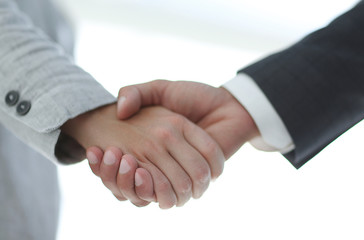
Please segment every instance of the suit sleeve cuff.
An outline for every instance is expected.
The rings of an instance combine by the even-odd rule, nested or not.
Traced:
[[[246,74],[240,73],[234,78],[223,85],[223,87],[229,91],[244,107],[249,113],[255,122],[259,131],[260,131],[261,136],[254,138],[249,142],[257,149],[265,151],[278,151],[284,154],[292,151],[295,147],[292,139],[282,120],[266,96],[252,78]]]

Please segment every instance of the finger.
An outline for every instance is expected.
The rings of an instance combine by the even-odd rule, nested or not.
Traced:
[[[104,185],[116,196],[121,196],[122,194],[119,190],[119,189],[116,182],[117,178],[117,173],[119,168],[120,162],[122,155],[122,153],[120,149],[115,147],[110,147],[106,149],[103,159],[100,166],[100,178],[101,178]]]
[[[119,171],[117,175],[117,185],[122,194],[127,198],[135,205],[140,207],[148,205],[151,201],[146,201],[138,197],[135,191],[135,174],[138,167],[137,160],[133,156],[125,154],[122,158],[120,164]],[[150,176],[150,179],[146,178],[138,179],[146,184],[148,188],[144,191],[142,191],[142,194],[147,194],[152,191],[150,198],[154,197],[153,196],[153,184]]]
[[[152,82],[124,87],[119,90],[118,98],[117,117],[122,120],[130,117],[139,111],[141,107],[151,105],[159,105],[163,96],[164,89],[165,89],[169,81],[163,80],[157,80]]]
[[[176,205],[177,201],[177,198],[173,188],[168,178],[163,174],[161,170],[148,160],[146,159],[145,161],[141,162],[139,162],[139,166],[140,166],[145,169],[151,174],[154,190],[156,196],[156,200],[159,204],[160,209],[167,209],[171,208]]]
[[[135,176],[135,190],[138,197],[145,200],[149,202],[154,202],[156,201],[156,197],[154,193],[153,180],[151,175],[147,170],[142,168],[138,168],[136,171]]]
[[[173,189],[170,190],[176,194],[177,200],[177,206],[181,206],[187,202],[191,198],[192,194],[192,182],[189,176],[185,171],[180,165],[177,160],[172,157],[168,152],[163,154],[163,153],[157,151],[150,153],[151,157],[150,159],[154,159],[153,164],[158,167],[158,168],[163,174],[167,179],[166,179],[171,185]],[[159,189],[165,190],[167,182],[159,181],[154,186],[155,192],[157,195],[157,199],[160,203],[158,192]],[[153,177],[153,173],[151,171],[152,175]]]
[[[189,143],[204,157],[209,165],[211,170],[211,178],[214,179],[218,178],[222,173],[224,168],[225,158],[223,152],[217,143],[202,129],[196,125],[188,121],[184,126],[184,136]]]
[[[100,177],[100,167],[104,154],[104,153],[101,148],[97,147],[91,147],[87,149],[86,153],[87,159],[88,157],[89,164],[92,170],[95,175]],[[128,200],[126,197],[121,194],[117,194],[119,195],[113,195],[120,201],[124,201]]]
[[[200,153],[193,147],[188,144],[184,138],[179,144],[172,144],[168,146],[168,149],[171,154],[177,161],[189,176],[192,182],[192,196],[196,199],[201,197],[208,187],[210,182],[211,178],[210,166]],[[185,202],[179,202],[178,206],[182,206]],[[197,139],[200,136],[196,135]]]
[[[86,150],[86,155],[91,169],[96,176],[100,176],[100,165],[104,154],[101,148],[97,147],[91,147]]]

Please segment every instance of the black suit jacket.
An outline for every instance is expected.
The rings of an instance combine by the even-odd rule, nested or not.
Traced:
[[[336,19],[326,27],[311,34],[289,48],[285,50],[272,55],[240,71],[250,75],[256,82],[271,102],[285,124],[296,146],[295,150],[285,155],[295,167],[299,168],[331,142],[351,127],[363,119],[364,115],[364,0],[346,13]]]

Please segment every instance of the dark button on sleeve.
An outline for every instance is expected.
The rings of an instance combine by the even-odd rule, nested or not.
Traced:
[[[5,100],[6,104],[10,106],[12,106],[16,105],[19,99],[19,93],[16,91],[11,91],[6,95]]]
[[[17,113],[22,116],[26,115],[29,111],[31,107],[31,103],[28,101],[22,101],[22,103],[21,101],[17,107]]]

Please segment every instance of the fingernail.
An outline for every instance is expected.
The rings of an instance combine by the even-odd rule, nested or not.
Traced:
[[[135,177],[135,184],[137,187],[143,184],[143,182],[142,177],[138,174],[140,173],[136,172]]]
[[[119,172],[120,174],[124,174],[128,172],[131,168],[130,166],[124,157],[123,157],[121,161],[120,168],[119,167]]]
[[[104,156],[104,164],[107,165],[113,165],[116,161],[116,156],[110,151],[106,151],[105,155]]]
[[[87,158],[90,164],[96,164],[98,163],[98,159],[96,155],[92,152],[87,152]]]
[[[117,107],[119,112],[120,111],[121,111],[123,107],[123,103],[125,102],[126,98],[125,96],[121,96],[118,101]]]

